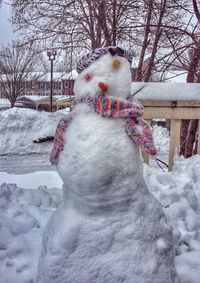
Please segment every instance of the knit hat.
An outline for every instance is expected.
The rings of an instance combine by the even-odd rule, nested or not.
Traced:
[[[84,55],[78,60],[76,68],[77,73],[79,74],[96,60],[103,55],[110,53],[112,56],[117,55],[123,57],[125,57],[129,62],[131,64],[134,53],[130,51],[116,46],[111,46],[107,47],[97,48],[88,53]]]

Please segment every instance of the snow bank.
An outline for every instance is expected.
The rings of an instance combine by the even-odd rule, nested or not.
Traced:
[[[196,155],[188,159],[184,159],[183,157],[176,157],[172,172],[158,173],[152,168],[148,166],[145,167],[145,177],[150,189],[162,205],[169,220],[173,227],[176,244],[176,248],[177,260],[176,258],[177,269],[181,278],[182,283],[186,282],[195,283],[199,282],[200,274],[200,198],[200,155]]]
[[[38,263],[38,261],[41,250],[42,233],[46,224],[47,220],[61,201],[61,191],[54,189],[49,190],[45,187],[40,187],[36,190],[21,189],[14,184],[7,185],[4,183],[0,185],[0,282],[5,283],[22,283],[35,282],[34,279]]]
[[[43,138],[47,136],[54,136],[55,131],[58,121],[62,118],[69,114],[67,109],[66,109],[55,112],[40,112],[35,110],[22,108],[14,108],[4,111],[0,112],[0,154],[13,154],[15,153],[20,154],[37,152],[38,153],[42,152],[43,153],[50,152],[52,144],[51,142],[47,142],[39,144],[33,142],[33,140],[37,140],[39,138]]]
[[[0,98],[0,110],[10,108],[11,106],[11,105],[8,99],[4,99]]]
[[[59,120],[64,117],[69,113],[67,109],[57,111],[52,113],[48,112],[42,112],[30,109],[20,108],[13,108],[5,111],[0,112],[0,154],[13,154],[36,153],[50,153],[52,146],[52,142],[47,142],[39,144],[37,143],[33,143],[33,140],[37,140],[39,138],[43,138],[49,136],[54,136],[56,127]],[[166,128],[160,126],[154,125],[153,129],[155,144],[159,152],[167,153],[169,146],[169,134]]]

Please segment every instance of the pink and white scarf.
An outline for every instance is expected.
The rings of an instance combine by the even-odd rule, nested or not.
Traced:
[[[149,154],[154,155],[156,154],[156,149],[153,142],[152,130],[146,121],[142,118],[143,112],[143,107],[139,104],[134,103],[130,103],[129,101],[116,98],[100,94],[95,95],[97,96],[92,97],[88,95],[80,98],[75,99],[73,106],[79,103],[85,103],[90,106],[90,110],[101,116],[106,118],[110,118],[125,119],[125,130],[127,134],[131,139],[135,143],[140,146],[143,151]],[[64,134],[68,126],[70,125],[72,118],[62,119],[58,124],[55,135],[54,139],[54,143],[50,158],[52,165],[56,165],[58,163],[59,153],[63,150],[64,146]]]

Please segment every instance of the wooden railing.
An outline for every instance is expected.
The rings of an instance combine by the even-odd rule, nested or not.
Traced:
[[[200,124],[200,101],[192,100],[194,101],[182,100],[173,101],[167,100],[169,101],[163,100],[159,101],[159,100],[139,100],[144,107],[144,117],[147,121],[151,122],[152,119],[167,119],[171,120],[170,135],[170,139],[169,158],[168,162],[169,170],[170,172],[172,170],[174,154],[179,152],[179,143],[180,135],[181,119],[198,119]],[[197,145],[197,153],[200,154],[200,138]],[[149,159],[147,155],[144,155],[144,162],[148,163]],[[200,137],[200,125],[198,128],[198,137]]]

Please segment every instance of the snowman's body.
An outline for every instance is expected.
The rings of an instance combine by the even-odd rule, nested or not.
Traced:
[[[59,158],[57,169],[63,181],[63,204],[51,217],[45,231],[43,243],[43,250],[38,269],[38,282],[43,283],[167,283],[178,282],[173,263],[174,256],[172,244],[172,236],[170,227],[166,223],[164,213],[153,196],[148,190],[142,176],[142,165],[138,146],[133,143],[124,131],[124,119],[108,119],[91,112],[86,104],[81,104],[74,110],[76,114],[65,134],[66,144]]]

